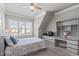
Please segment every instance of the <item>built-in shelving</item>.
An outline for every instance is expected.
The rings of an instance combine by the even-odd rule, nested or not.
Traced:
[[[73,18],[75,19],[72,19],[64,21],[57,22],[57,36],[62,37],[64,37],[64,32],[69,32],[69,34],[67,38],[67,49],[71,54],[78,55],[78,49],[79,51],[78,46],[79,48],[78,43],[78,18]]]
[[[64,21],[60,21],[56,23],[57,27],[57,36],[49,36],[51,37],[47,36],[43,36],[43,40],[44,38],[45,40],[46,41],[48,45],[62,47],[60,48],[65,48],[67,51],[69,55],[75,55],[73,56],[78,55],[79,51],[79,44],[78,35],[79,37],[78,33],[79,35],[78,28],[79,26],[78,21],[79,23],[78,18],[73,18],[75,19],[72,19]],[[69,32],[68,36],[66,37],[64,36],[64,32]]]

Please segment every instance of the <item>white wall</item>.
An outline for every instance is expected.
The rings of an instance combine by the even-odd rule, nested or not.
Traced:
[[[44,32],[46,27],[51,19],[53,18],[53,14],[55,14],[53,12],[49,12],[47,11],[40,25],[39,30],[39,37],[41,38],[43,34],[43,32]]]
[[[53,13],[51,12],[43,12],[43,13],[36,17],[34,21],[34,36],[36,37],[40,37],[41,38],[43,34],[43,32],[45,28],[49,22],[52,18]]]
[[[43,13],[37,16],[34,20],[34,35],[35,37],[39,37],[39,28],[42,21],[44,17],[46,12],[43,12]]]
[[[0,32],[0,56],[3,56],[4,54],[4,41],[2,37],[1,36],[5,35],[4,34],[5,28],[5,14],[0,5],[0,11],[1,23],[2,27],[1,25]]]
[[[73,8],[65,12],[60,13],[55,15],[54,16],[47,26],[45,30],[45,32],[51,31],[56,32],[57,31],[56,26],[56,22],[59,21],[66,20],[74,18],[79,17],[79,6],[75,7],[77,8]]]
[[[0,35],[4,35],[5,27],[5,14],[3,10],[2,9],[1,4],[0,7],[0,13],[1,21],[1,25],[2,25],[0,29]]]

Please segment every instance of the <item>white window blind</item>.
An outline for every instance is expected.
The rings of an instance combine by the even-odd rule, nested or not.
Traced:
[[[26,23],[26,28],[25,26],[26,30],[26,35],[31,35],[32,33],[32,23]]]
[[[10,21],[10,25],[11,33],[12,34],[17,36],[18,34],[18,22],[16,21]]]
[[[25,23],[23,22],[19,22],[19,29],[18,27],[19,31],[19,35],[25,35]]]
[[[11,20],[10,22],[11,34],[18,36],[23,36],[24,35],[28,36],[32,35],[32,30],[33,26],[32,28],[32,22],[27,22],[19,21]]]

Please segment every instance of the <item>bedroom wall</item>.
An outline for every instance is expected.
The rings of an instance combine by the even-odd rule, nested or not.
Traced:
[[[0,35],[0,56],[3,56],[4,54],[4,42],[3,37],[5,29],[5,14],[3,10],[1,4],[0,7],[0,12],[1,22]]]
[[[43,34],[43,32],[45,28],[51,19],[52,19],[53,13],[51,12],[45,11],[47,12],[44,12],[35,18],[34,23],[34,36],[36,37],[40,37],[41,38]]]
[[[39,28],[42,21],[44,17],[46,12],[44,12],[42,13],[36,17],[34,19],[34,37],[39,37]]]
[[[46,27],[49,22],[53,17],[53,14],[55,13],[46,11],[46,13],[40,25],[39,30],[39,37],[42,38],[43,32],[44,32]]]
[[[2,37],[4,35],[5,27],[5,12],[3,10],[1,4],[0,6],[0,11],[1,23],[0,34]]]
[[[74,18],[79,17],[79,5],[75,5],[77,6],[74,6],[70,8],[63,10],[65,11],[60,11],[62,12],[54,15],[54,16],[47,26],[44,32],[52,31],[55,32],[57,31],[56,26],[56,22],[59,21],[66,20]]]

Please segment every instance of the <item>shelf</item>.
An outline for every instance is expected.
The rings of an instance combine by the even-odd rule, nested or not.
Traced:
[[[71,32],[78,32],[78,30],[71,30]]]
[[[56,39],[55,42],[55,46],[57,46],[65,48],[67,47],[66,44],[67,46],[67,42],[62,40]]]
[[[69,24],[69,22],[66,21],[66,23],[65,22],[63,23],[62,21],[60,22],[60,26],[57,26],[57,33],[58,33],[58,36],[63,36],[64,34],[63,32],[69,32],[71,36],[72,35],[72,36],[75,35],[73,33],[77,33],[78,32],[78,24],[75,23],[75,24],[66,25],[66,24]],[[74,21],[71,21],[70,23]],[[64,24],[65,23],[65,25]],[[62,23],[62,24],[61,23]]]

